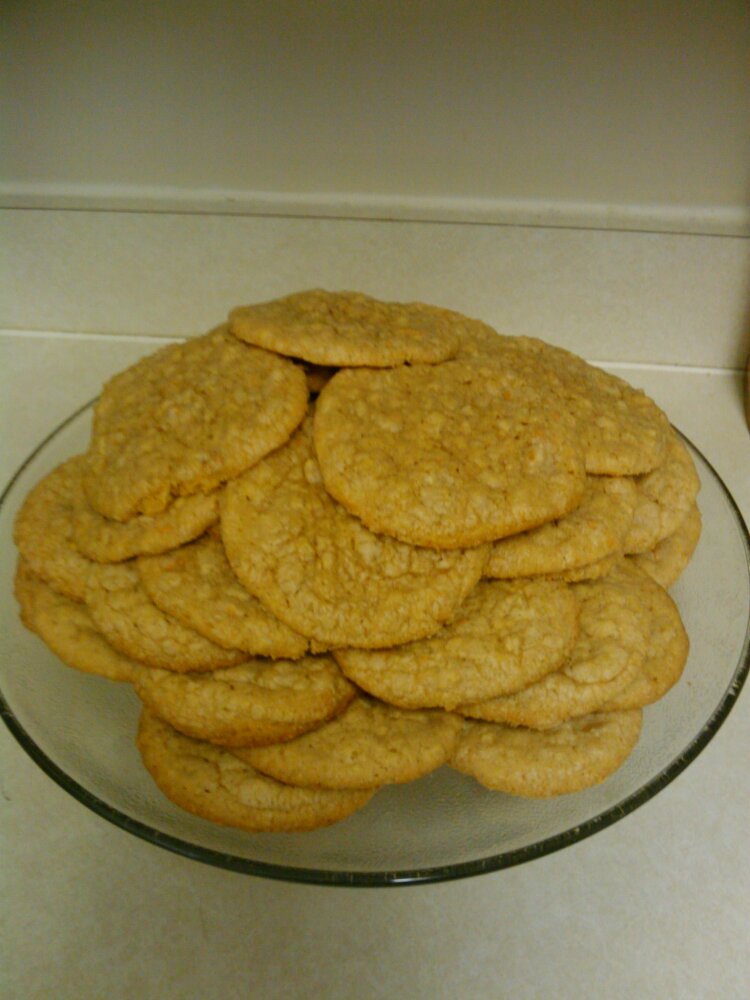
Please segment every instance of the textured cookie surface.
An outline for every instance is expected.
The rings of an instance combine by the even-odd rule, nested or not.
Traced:
[[[356,692],[331,657],[305,657],[299,661],[253,659],[236,666],[198,674],[180,674],[162,669],[144,668],[134,678],[136,691],[152,712],[186,735],[230,746],[257,746],[289,739],[323,723],[345,708]]]
[[[689,563],[700,539],[702,528],[702,519],[698,506],[694,504],[676,530],[670,535],[663,539],[651,550],[628,557],[632,562],[665,588],[671,587],[680,577]]]
[[[579,791],[601,782],[621,766],[637,743],[641,727],[641,711],[633,711],[592,714],[564,723],[555,729],[544,732],[514,728],[492,723],[470,722],[463,732],[451,763],[456,769],[473,776],[488,788],[516,795],[532,797],[546,797]]]
[[[463,719],[442,711],[405,711],[365,697],[358,697],[336,718],[310,733],[283,744],[237,752],[239,756],[264,773],[291,785],[337,788],[374,788],[390,783],[400,783],[414,780],[444,764],[456,746]]]
[[[74,519],[76,507],[82,491],[82,474],[85,462],[83,456],[76,456],[63,463],[41,480],[28,494],[17,514],[14,525],[14,541],[29,568],[59,592],[74,600],[83,601],[87,576],[91,562],[79,552],[74,540]]]
[[[65,664],[80,671],[97,675],[116,681],[131,681],[138,666],[133,660],[114,649],[98,631],[86,606],[55,591],[32,572],[22,558],[16,573],[15,592],[21,611],[21,618],[27,628],[36,633]]]
[[[610,478],[588,476],[582,503],[565,517],[531,530],[493,543],[484,572],[484,576],[501,578],[565,572],[595,562],[613,554],[621,554],[624,538],[631,522],[637,495],[637,488],[631,479],[623,477]]]
[[[309,641],[269,613],[263,605],[240,584],[226,558],[221,540],[210,535],[191,544],[161,555],[139,559],[137,564],[142,583],[148,595],[160,609],[219,645],[232,649],[244,650],[256,656],[297,658],[309,651]]]
[[[668,450],[664,463],[649,474],[639,477],[637,481],[638,497],[631,525],[625,539],[625,551],[630,554],[649,551],[662,540],[675,532],[695,503],[700,487],[700,481],[691,456],[684,444],[675,432],[671,432]]]
[[[145,766],[162,792],[178,806],[205,819],[251,832],[303,831],[335,823],[365,805],[373,790],[342,790],[297,788],[285,785],[261,774],[228,750],[184,736],[149,712],[144,710],[139,727],[138,746]]]
[[[456,353],[459,339],[452,325],[450,313],[418,303],[394,303],[382,302],[360,293],[350,292],[335,293],[316,289],[259,304],[235,308],[230,315],[230,328],[233,334],[243,340],[261,347],[323,366],[388,366],[409,362],[433,363],[444,360]]]
[[[579,605],[571,589],[564,585],[547,581],[483,581],[472,592],[459,610],[455,619],[432,637],[389,649],[377,650],[343,649],[333,652],[344,672],[361,687],[385,701],[407,708],[440,707],[451,709],[469,700],[489,698],[524,687],[560,666],[573,649],[578,630]]]
[[[578,637],[569,659],[563,667],[514,694],[491,699],[485,702],[462,705],[459,710],[466,716],[538,729],[552,728],[573,717],[597,711],[626,688],[635,677],[646,656],[649,639],[649,617],[645,602],[647,587],[641,575],[623,571],[601,579],[571,586],[581,604]]]
[[[585,483],[582,456],[570,426],[551,415],[541,394],[526,377],[507,368],[470,361],[450,361],[433,367],[424,365],[385,370],[344,370],[335,375],[319,396],[314,421],[315,446],[327,490],[374,531],[395,536],[413,544],[443,548],[474,545],[524,530],[568,513],[582,498]]]
[[[94,564],[88,578],[86,593],[86,603],[97,628],[114,647],[129,657],[152,666],[180,672],[210,670],[239,663],[246,659],[246,653],[238,650],[228,650],[217,645],[158,609],[146,594],[136,567],[131,563],[114,564]]]
[[[211,492],[225,480],[239,474],[271,450],[282,444],[304,417],[308,397],[304,372],[287,359],[242,344],[221,328],[206,335],[164,348],[111,379],[105,386],[95,410],[91,444],[87,456],[84,486],[89,503],[100,513],[112,519],[126,521],[138,514],[157,514],[176,496]]]
[[[331,646],[379,647],[431,634],[449,619],[480,577],[486,557],[486,548],[441,552],[417,548],[383,536],[376,536],[331,498],[324,487],[312,445],[309,419],[289,443],[227,486],[221,507],[221,531],[228,559],[240,582],[276,616],[295,630]]]
[[[79,550],[91,559],[100,562],[120,562],[139,555],[162,553],[191,541],[199,536],[219,519],[219,491],[177,498],[163,511],[155,515],[138,515],[126,522],[115,521],[100,514],[91,507],[82,491],[74,515],[74,540]]]

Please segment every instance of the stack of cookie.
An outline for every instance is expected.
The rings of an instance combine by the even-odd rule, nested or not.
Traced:
[[[700,535],[698,478],[689,453],[658,407],[642,393],[565,351],[536,340],[502,336],[479,321],[428,305],[383,303],[360,294],[313,291],[234,310],[222,327],[147,357],[106,384],[96,407],[88,452],[65,462],[32,489],[16,519],[15,538],[20,554],[15,588],[24,622],[69,666],[133,684],[144,706],[137,740],[145,765],[163,792],[179,805],[210,820],[256,831],[312,829],[346,817],[386,784],[411,781],[447,763],[490,788],[517,795],[546,796],[572,792],[602,781],[622,763],[638,741],[643,707],[661,697],[679,678],[687,657],[688,639],[668,589],[686,566]]]

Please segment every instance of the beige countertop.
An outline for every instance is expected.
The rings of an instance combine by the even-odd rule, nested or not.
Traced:
[[[631,815],[577,845],[519,867],[461,881],[412,888],[341,889],[289,884],[236,874],[183,858],[135,838],[90,812],[53,783],[25,754],[4,726],[0,729],[0,995],[9,1000],[88,1000],[92,998],[307,998],[446,997],[581,998],[741,998],[750,980],[750,868],[746,861],[750,811],[750,695],[745,692],[712,742],[677,780]],[[34,446],[67,415],[96,394],[103,379],[155,346],[150,339],[10,333],[0,336],[2,437],[0,477],[4,483]],[[733,494],[746,520],[750,520],[750,435],[744,422],[741,372],[629,365],[616,372],[648,391],[713,464]]]

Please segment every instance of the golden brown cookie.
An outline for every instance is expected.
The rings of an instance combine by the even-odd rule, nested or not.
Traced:
[[[183,735],[144,709],[139,727],[138,747],[145,765],[160,790],[171,800],[183,809],[207,820],[252,832],[301,831],[329,825],[343,819],[366,804],[374,790],[345,790],[294,788],[260,774],[230,751]]]
[[[238,664],[247,658],[247,654],[239,650],[228,650],[219,646],[160,611],[147,595],[141,583],[137,568],[130,562],[115,564],[93,564],[87,583],[86,602],[96,627],[113,646],[125,655],[148,665],[178,672],[213,670]]]
[[[652,472],[637,479],[638,498],[631,525],[626,535],[624,545],[626,554],[637,554],[651,550],[663,539],[674,533],[695,504],[700,487],[700,481],[690,453],[678,435],[673,431],[670,436],[669,446],[665,462]]]
[[[98,631],[86,606],[55,591],[31,571],[27,563],[21,558],[18,565],[15,582],[15,594],[21,608],[21,618],[26,627],[37,634],[51,650],[69,667],[116,681],[131,681],[138,666],[134,661],[115,650]]]
[[[360,695],[333,720],[309,733],[286,743],[235,752],[259,771],[290,785],[335,788],[376,788],[386,784],[412,781],[434,770],[446,762],[456,746],[463,723],[462,717],[439,711],[406,711]]]
[[[275,617],[241,585],[228,562],[220,539],[208,535],[190,544],[160,555],[140,558],[137,565],[143,586],[151,600],[163,611],[217,644],[229,649],[240,649],[257,656],[298,658],[310,650],[309,640]]]
[[[203,534],[210,526],[219,520],[219,490],[208,494],[197,493],[190,496],[177,498],[163,511],[155,515],[138,515],[126,522],[115,521],[100,514],[90,506],[81,487],[79,501],[74,512],[74,537],[77,548],[89,558],[98,562],[119,562],[141,555],[162,553],[187,543]]]
[[[598,477],[588,476],[586,482],[586,489],[580,505],[564,517],[531,530],[494,542],[484,572],[485,577],[501,578],[558,573],[575,570],[615,554],[621,555],[625,535],[630,525],[637,495],[637,489],[632,479],[624,477]]]
[[[585,484],[582,455],[570,426],[553,414],[528,377],[510,369],[473,360],[381,370],[341,370],[319,395],[314,418],[315,447],[327,491],[372,530],[413,544],[441,548],[471,546],[528,529],[570,512],[581,500]]]
[[[700,539],[702,528],[702,518],[698,507],[695,503],[673,533],[660,541],[652,550],[627,557],[632,562],[665,588],[673,586],[682,574],[689,563]]]
[[[235,308],[230,314],[229,323],[231,331],[238,338],[266,349],[324,366],[390,366],[405,363],[432,363],[445,360],[456,353],[459,338],[453,329],[450,314],[420,303],[398,303],[382,302],[360,293],[352,292],[337,293],[314,289],[267,302]]]
[[[285,358],[240,343],[222,327],[209,334],[163,348],[107,382],[95,409],[93,429],[84,478],[84,488],[89,502],[101,515],[124,522],[139,514],[154,515],[164,510],[175,497],[209,492],[251,466],[264,455],[285,442],[304,416],[308,396],[304,372]]]
[[[239,581],[275,615],[295,630],[331,647],[347,645],[378,647],[406,641],[435,632],[452,615],[480,578],[487,548],[442,552],[420,549],[371,532],[330,497],[323,485],[312,444],[309,419],[287,445],[266,458],[226,488],[221,507],[221,529],[226,554]]]
[[[135,675],[134,682],[137,693],[150,710],[185,735],[228,746],[258,746],[290,739],[324,723],[343,710],[355,695],[355,690],[331,657],[306,657],[298,661],[253,659],[236,666],[198,674],[179,674],[166,670],[144,667]]]
[[[562,724],[555,729],[542,732],[490,723],[475,722],[467,724],[451,762],[456,769],[473,777],[490,789],[526,797],[548,797],[580,791],[603,781],[622,765],[637,744],[641,727],[641,711],[633,710],[588,715]]]
[[[363,689],[383,700],[404,708],[442,707],[450,710],[469,701],[487,699],[522,688],[560,667],[575,645],[578,629],[579,605],[571,589],[564,584],[531,579],[527,580],[481,582],[468,597],[451,623],[429,638],[382,650],[340,649],[333,652],[345,674]]]
[[[31,570],[61,594],[78,601],[83,601],[90,560],[80,553],[74,541],[74,517],[77,501],[82,490],[81,477],[85,461],[83,456],[76,456],[63,463],[42,479],[27,495],[15,519],[13,536],[16,546]]]
[[[648,589],[642,578],[631,572],[621,571],[595,581],[571,585],[581,604],[578,639],[565,666],[516,693],[460,706],[457,710],[469,717],[538,729],[552,728],[573,717],[597,711],[623,691],[636,676],[647,654],[649,638],[649,620],[645,599]]]

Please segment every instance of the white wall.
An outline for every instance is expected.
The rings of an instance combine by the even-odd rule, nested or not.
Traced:
[[[103,205],[409,218],[476,219],[733,233],[750,232],[750,4],[745,0],[506,0],[379,0],[240,2],[236,1],[5,0],[2,13],[6,50],[0,68],[4,130],[0,185],[5,205]]]

